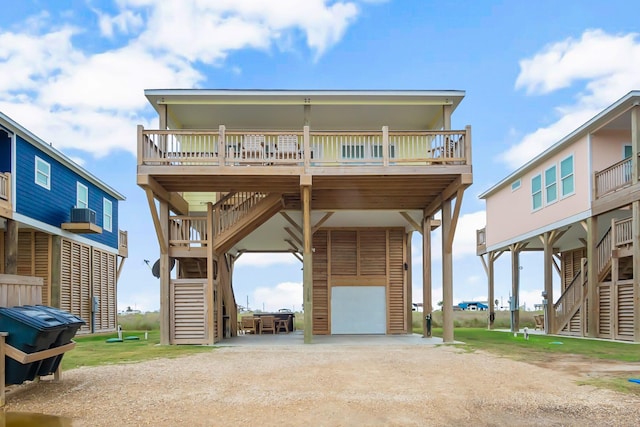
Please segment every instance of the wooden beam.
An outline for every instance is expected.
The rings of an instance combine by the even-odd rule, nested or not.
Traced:
[[[292,254],[300,261],[304,264],[304,260],[303,260],[302,256],[301,256],[297,253],[293,252]]]
[[[166,248],[160,255],[160,335],[160,344],[165,345],[171,344],[172,330],[174,326],[171,320],[172,306],[171,308],[170,283],[170,261],[168,251]],[[159,217],[159,226],[158,239],[162,237],[161,242],[161,247],[168,248],[169,242],[169,204],[165,201],[160,201],[159,208],[160,212]]]
[[[456,198],[456,202],[455,206],[451,220],[451,225],[447,236],[447,240],[446,244],[450,251],[452,251],[452,247],[458,220],[462,203],[462,200],[464,192],[464,188],[459,188],[457,192]]]
[[[442,269],[443,315],[443,330],[442,334],[443,342],[448,343],[452,343],[454,339],[453,306],[453,289],[452,244],[447,240],[452,239],[452,230],[454,226],[452,219],[451,205],[452,201],[449,199],[442,202]]]
[[[5,382],[6,374],[5,355],[6,351],[5,349],[7,332],[0,332],[0,382],[2,382],[2,387],[0,387],[0,408],[4,407],[6,403],[5,390],[6,387],[4,386]]]
[[[303,234],[303,230],[301,226],[296,223],[286,212],[282,211],[279,213],[297,230],[301,235]]]
[[[312,233],[314,234],[335,212],[331,211],[333,212],[328,212],[317,222],[315,226],[312,227]]]
[[[215,204],[213,204],[213,208],[214,210],[221,206],[221,205],[229,199],[233,197],[233,196],[238,193],[234,191],[235,192],[230,192],[223,196],[218,200],[217,200]]]
[[[311,186],[301,186],[302,197],[303,239],[303,293],[304,315],[304,344],[312,343],[313,339],[313,271],[312,250],[311,209]],[[288,217],[283,211],[284,218]]]
[[[422,236],[423,268],[423,317],[422,321],[423,329],[423,337],[432,337],[428,332],[426,322],[426,317],[432,315],[432,292],[431,259],[431,220],[430,216],[425,216],[423,223]]]
[[[472,174],[461,174],[444,190],[442,192],[439,197],[436,197],[430,205],[428,205],[424,212],[425,217],[434,215],[440,208],[444,200],[448,200],[452,198],[458,191],[462,187],[463,189],[471,185],[472,181]]]
[[[416,232],[422,233],[422,228],[418,222],[416,222],[406,211],[402,211],[398,213],[412,226],[413,230],[414,231],[418,231]]]
[[[301,238],[296,235],[290,228],[286,227],[284,229],[293,239],[293,240],[297,242],[299,246],[303,247],[303,242]]]
[[[147,175],[137,175],[137,184],[146,190],[152,190],[156,197],[160,200],[162,200],[168,203],[171,210],[179,215],[188,215],[189,211],[189,204],[184,198],[177,193],[167,191],[153,178]]]
[[[640,272],[640,201],[635,201],[632,205],[632,240],[633,244],[632,249],[633,272]],[[633,287],[634,291],[633,295],[634,313],[634,324],[633,328],[634,332],[634,342],[640,342],[640,274],[637,273],[633,275]]]
[[[214,331],[216,309],[211,309],[214,305],[214,287],[217,287],[217,298],[221,299],[220,286],[221,280],[214,280],[213,264],[215,256],[213,246],[214,248],[214,209],[213,205],[210,201],[207,205],[207,221],[206,225],[207,253],[207,287],[205,291],[206,300],[204,304],[206,316],[206,328],[207,344],[212,345],[215,341],[215,329]]]
[[[4,274],[18,274],[18,263],[17,265],[18,257],[18,222],[12,219],[6,219],[5,231],[4,248],[5,259],[4,262]]]
[[[121,257],[120,257],[121,259],[119,264],[117,268],[116,279],[116,283],[118,282],[122,271],[122,268],[126,259],[127,258]]]
[[[596,262],[598,255],[598,221],[597,217],[593,216],[587,219],[588,228],[587,237],[587,256],[588,260],[587,269],[587,293],[589,312],[587,316],[588,320],[588,337],[598,337],[598,312],[597,303],[598,299],[597,284],[597,269]],[[548,306],[554,303],[550,302]]]
[[[553,294],[553,244],[557,237],[556,229],[550,232],[546,232],[542,235],[543,249],[543,277],[544,289],[546,293],[546,297],[548,302],[547,306],[548,308],[547,313],[545,313],[545,326],[547,327],[546,334],[558,333],[555,329],[555,312],[552,311],[554,301]]]
[[[163,228],[160,221],[160,218],[156,209],[155,201],[153,192],[150,189],[145,190],[152,218],[156,232],[161,254],[164,254],[168,252],[168,244],[167,246],[168,237],[163,235]]]
[[[487,329],[492,330],[493,329],[495,320],[495,306],[494,301],[495,287],[494,262],[497,257],[495,257],[493,252],[488,252],[488,264],[482,263],[485,264],[485,270],[487,274],[488,282],[488,305],[489,313],[488,324]]]
[[[293,249],[297,252],[301,251],[300,250],[299,248],[296,244],[295,245],[293,241],[289,239],[285,239],[285,242],[289,244],[292,248]]]

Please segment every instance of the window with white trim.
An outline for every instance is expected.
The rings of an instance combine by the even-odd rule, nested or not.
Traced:
[[[50,164],[40,158],[36,156],[35,159],[35,183],[40,186],[49,190],[50,188],[51,169]]]
[[[77,191],[76,208],[88,208],[88,187],[78,182],[77,185]]]
[[[533,210],[537,210],[542,208],[542,177],[539,173],[531,179],[532,208]]]
[[[511,186],[511,190],[514,191],[520,188],[521,186],[521,180],[519,179],[513,182],[512,182]]]
[[[553,203],[557,200],[558,196],[557,187],[557,169],[556,165],[554,165],[545,170],[544,178],[545,180],[545,203],[548,204]]]
[[[565,197],[573,194],[575,190],[574,185],[574,161],[573,154],[560,162],[560,173],[561,193],[561,197]]]
[[[103,202],[103,229],[107,231],[112,231],[113,220],[112,213],[112,202],[104,197]]]

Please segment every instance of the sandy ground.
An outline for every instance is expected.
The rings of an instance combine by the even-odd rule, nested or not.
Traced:
[[[479,426],[631,426],[640,425],[640,397],[577,384],[585,372],[570,366],[579,366],[579,361],[564,364],[560,369],[552,369],[549,363],[538,366],[478,352],[471,354],[456,346],[351,346],[310,345],[286,347],[230,347],[214,349],[210,352],[171,360],[166,359],[134,364],[77,369],[65,372],[63,382],[45,381],[20,387],[9,394],[6,409],[59,415],[72,418],[74,426],[217,426],[240,425],[269,426],[426,426],[472,425]],[[590,373],[593,369],[583,366]]]

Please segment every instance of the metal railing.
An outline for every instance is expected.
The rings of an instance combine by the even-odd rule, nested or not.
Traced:
[[[595,195],[596,199],[631,184],[632,174],[632,158],[627,158],[601,171],[595,172]]]
[[[308,167],[321,166],[377,165],[381,166],[471,164],[470,130],[468,125],[464,130],[428,131],[390,131],[386,126],[378,131],[311,131],[308,126],[301,130],[264,131],[256,130],[227,130],[221,125],[218,130],[146,130],[138,126],[138,160],[140,165],[194,166],[211,165],[223,166],[244,165],[276,166],[291,164]]]

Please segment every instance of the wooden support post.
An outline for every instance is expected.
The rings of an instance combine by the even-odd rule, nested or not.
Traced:
[[[224,166],[226,162],[226,144],[225,139],[226,141],[225,132],[226,130],[225,125],[219,125],[218,146],[218,160],[220,166]]]
[[[167,345],[171,343],[170,337],[174,335],[170,332],[173,327],[171,320],[171,315],[170,280],[170,266],[169,253],[167,249],[169,246],[169,208],[168,203],[160,200],[159,207],[160,212],[159,217],[160,233],[158,237],[162,237],[164,241],[160,244],[161,250],[160,257],[160,327],[161,331],[160,336],[160,344]],[[166,248],[164,252],[161,249]]]
[[[554,300],[553,295],[553,247],[555,232],[545,232],[543,235],[543,246],[544,250],[543,261],[544,267],[544,289],[546,293],[548,311],[547,309],[545,325],[547,328],[546,333],[549,334],[556,333],[555,326],[555,313],[553,309]]]
[[[443,130],[450,130],[451,128],[451,123],[452,105],[450,104],[445,104],[447,105],[443,105]]]
[[[5,341],[8,334],[7,332],[0,332],[0,408],[4,407],[6,403],[5,396],[5,383],[6,373],[5,368],[6,370],[5,363]]]
[[[445,343],[454,341],[453,318],[453,288],[452,247],[454,230],[455,224],[452,220],[452,201],[450,199],[442,202],[442,275],[443,297],[443,340]],[[458,199],[458,204],[462,201]]]
[[[205,293],[206,298],[205,307],[207,343],[210,345],[215,344],[214,318],[216,310],[214,304],[214,287],[220,288],[220,282],[219,278],[214,283],[214,267],[213,234],[213,225],[215,219],[213,205],[210,201],[207,205],[207,231],[206,239],[207,243],[207,287]],[[218,297],[220,296],[218,292]]]
[[[510,307],[512,319],[511,326],[511,332],[515,332],[519,331],[519,267],[520,269],[519,260],[519,253],[521,248],[519,244],[510,245],[511,255],[512,279],[512,300]]]
[[[423,332],[423,337],[431,337],[427,332],[426,317],[432,315],[432,305],[431,260],[431,218],[428,216],[423,219],[422,234],[423,268],[423,314],[422,318]]]
[[[312,343],[313,339],[313,272],[312,249],[311,210],[311,185],[301,185],[302,196],[303,238],[303,294],[304,316],[304,344]]]
[[[5,261],[4,274],[18,274],[17,262],[18,256],[18,222],[12,219],[6,219],[6,229],[4,242],[5,248],[4,252],[5,254]]]
[[[587,319],[588,318],[587,331],[588,337],[598,337],[598,318],[597,313],[599,312],[598,303],[599,305],[597,290],[597,264],[598,252],[597,248],[598,242],[598,221],[597,217],[593,216],[588,218],[587,223],[587,239],[588,277],[587,291],[588,309]]]
[[[53,235],[52,237],[51,256],[51,275],[50,290],[51,294],[50,305],[54,307],[61,307],[60,303],[61,299],[61,277],[62,237]]]
[[[494,294],[494,279],[495,281],[494,274],[494,252],[489,252],[487,255],[486,269],[488,281],[488,300],[489,310],[488,329],[491,330],[494,328],[495,315]]]
[[[389,148],[389,127],[387,126],[383,126],[382,129],[382,146],[383,154],[382,152],[383,162],[383,166],[388,166],[389,164],[390,151]]]

